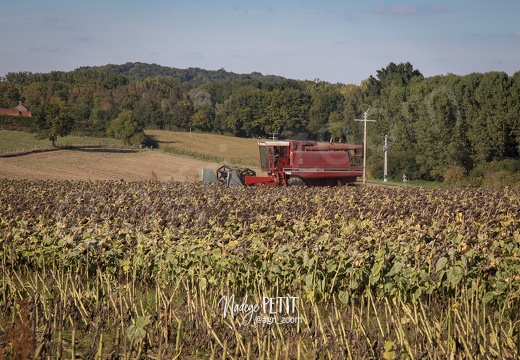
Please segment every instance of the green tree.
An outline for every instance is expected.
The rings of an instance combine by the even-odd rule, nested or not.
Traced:
[[[210,108],[201,108],[192,115],[191,120],[191,125],[195,128],[202,131],[212,131],[211,127],[214,116],[214,111]]]
[[[143,143],[145,139],[143,129],[136,120],[133,115],[131,110],[123,110],[110,124],[107,130],[107,134],[112,137],[119,139],[125,144],[134,145],[138,145]]]
[[[456,130],[457,124],[457,115],[451,99],[451,93],[448,88],[436,87],[435,90],[430,91],[429,94],[421,104],[419,109],[420,117],[416,123],[417,145],[417,153],[416,158],[421,170],[426,177],[441,180],[444,172],[449,165],[458,165],[456,161],[453,157],[457,155],[451,152],[454,135],[458,133]]]
[[[291,137],[304,131],[308,106],[308,99],[300,90],[292,88],[287,88],[283,90],[275,89],[275,90],[265,94],[266,105],[263,114],[265,121],[262,129],[264,134],[274,133],[278,133],[283,137]]]
[[[308,120],[307,130],[313,135],[316,135],[324,140],[328,140],[330,136],[329,127],[329,120],[338,122],[335,116],[330,116],[334,112],[341,114],[343,113],[343,106],[344,99],[338,87],[324,82],[307,82],[307,91],[310,96],[310,104],[307,112]]]
[[[63,137],[69,135],[73,128],[74,123],[72,118],[67,110],[64,100],[54,96],[48,103],[35,107],[33,113],[35,121],[33,130],[37,133],[36,136],[37,139],[47,139],[51,141],[53,148],[58,137]]]
[[[18,89],[15,85],[11,84],[4,83],[0,83],[0,107],[6,108],[10,108],[15,106],[22,98],[20,93]]]
[[[519,157],[520,153],[520,70],[511,77],[512,83],[510,91],[509,103],[508,122],[508,127],[507,125],[508,133],[508,140],[506,146],[506,157]]]
[[[171,122],[173,126],[179,129],[188,129],[190,121],[190,119],[194,112],[193,105],[187,98],[186,100],[182,100],[175,103],[172,108],[170,116]]]
[[[213,102],[211,98],[211,94],[203,87],[199,87],[193,89],[189,91],[189,97],[193,105],[194,114],[191,117],[190,125],[194,127],[199,130],[206,131],[212,131],[212,125],[214,120],[215,114]]]
[[[468,137],[472,147],[474,155],[474,159],[476,163],[502,159],[506,155],[508,139],[511,129],[508,123],[508,106],[509,90],[511,86],[511,81],[506,73],[500,72],[491,72],[482,75],[481,80],[474,93],[474,100],[476,101],[478,108],[473,117],[468,119]]]
[[[362,110],[361,110],[364,103],[364,93],[362,87],[351,84],[341,86],[339,90],[343,97],[343,111],[342,118],[337,126],[340,126],[342,134],[336,134],[333,136],[344,137],[347,143],[361,143],[363,138],[362,128],[358,125],[360,124],[354,120]],[[330,128],[335,129],[334,124]],[[333,119],[329,118],[329,122]]]
[[[406,86],[411,79],[415,77],[423,77],[419,70],[414,70],[412,65],[409,62],[397,64],[392,62],[386,67],[376,71],[377,75],[377,79],[371,76],[362,84],[366,89],[367,94],[369,98],[374,99],[378,97],[383,89],[393,84],[401,86]]]
[[[224,103],[220,113],[222,117],[223,127],[224,131],[232,134],[236,136],[250,137],[265,135],[264,128],[269,124],[265,114],[267,99],[266,100],[267,92],[266,91],[250,85],[246,85],[238,88]]]

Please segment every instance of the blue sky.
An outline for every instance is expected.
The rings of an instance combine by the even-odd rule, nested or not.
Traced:
[[[520,69],[520,0],[446,0],[416,1],[406,0],[372,1],[323,0],[319,1],[254,0],[0,0],[0,76],[17,71],[44,72],[55,70],[69,71],[79,67],[132,62],[144,62],[179,68],[198,67],[210,70],[224,69],[238,73],[258,72],[303,80],[319,79],[334,83],[359,83],[390,63],[409,62],[426,76],[450,73],[463,75],[473,72],[504,71],[511,75]]]

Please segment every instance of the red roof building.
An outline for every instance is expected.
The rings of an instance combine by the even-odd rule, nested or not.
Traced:
[[[18,106],[12,109],[10,109],[0,108],[0,115],[19,116],[25,116],[29,117],[33,116],[31,114],[25,106],[23,106],[22,101],[19,101],[19,102]]]

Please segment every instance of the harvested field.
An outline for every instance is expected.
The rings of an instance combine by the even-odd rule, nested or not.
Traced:
[[[208,168],[216,169],[224,164],[241,164],[254,169],[258,162],[258,151],[255,139],[243,139],[211,134],[185,133],[155,130],[145,131],[158,142],[162,151],[155,149],[121,149],[118,140],[81,137],[65,137],[62,144],[90,144],[98,142],[115,148],[80,148],[68,150],[45,151],[10,157],[0,157],[0,178],[38,180],[116,180],[135,181],[148,180],[171,181],[199,181],[201,169]],[[45,140],[35,140],[33,134],[15,131],[0,131],[0,151],[28,150],[48,146],[49,142]]]
[[[15,179],[44,180],[79,180],[83,179],[98,180],[118,180],[133,181],[148,180],[171,181],[198,181],[202,168],[219,168],[219,164],[202,161],[184,157],[170,155],[154,150],[111,149],[107,148],[93,149],[61,150],[50,152],[38,153],[9,158],[0,158],[0,178]]]

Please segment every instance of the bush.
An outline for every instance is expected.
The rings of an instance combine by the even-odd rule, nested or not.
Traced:
[[[469,185],[468,177],[467,177],[465,169],[459,165],[452,165],[446,169],[443,173],[444,182],[450,185],[457,186],[465,186]]]
[[[514,173],[507,171],[502,171],[494,172],[490,171],[485,173],[482,182],[482,187],[489,188],[500,188],[507,187],[516,188],[520,188],[520,173]]]
[[[145,143],[146,137],[143,131],[142,133],[137,133],[132,136],[128,141],[129,144],[133,146],[137,146]]]
[[[145,137],[143,129],[136,120],[133,115],[131,110],[124,110],[111,122],[107,130],[107,135],[122,140],[123,143],[129,145],[134,145],[135,146],[144,143]]]
[[[506,159],[498,161],[494,161],[477,165],[470,173],[470,180],[478,186],[481,186],[489,188],[514,187],[520,187],[520,160],[516,159]]]
[[[516,159],[503,159],[505,160],[494,161],[486,163],[480,163],[471,171],[470,175],[474,177],[482,177],[488,172],[495,172],[506,171],[512,173],[520,173],[520,160]]]

